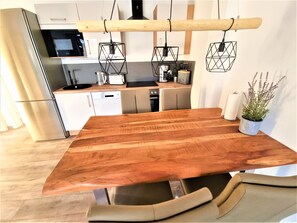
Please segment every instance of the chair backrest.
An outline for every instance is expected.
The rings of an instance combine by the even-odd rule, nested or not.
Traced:
[[[160,102],[161,100],[160,107],[160,111],[169,110],[189,109],[191,108],[191,88],[177,88],[175,89],[161,89],[160,92]]]
[[[220,213],[217,222],[273,222],[280,221],[280,220],[297,212],[297,176],[285,177],[276,177],[245,173],[238,173],[232,178],[223,191],[214,201],[217,205]]]
[[[212,200],[212,193],[206,188],[202,188],[202,189],[181,197],[157,204],[151,205],[98,205],[89,209],[87,216],[89,222],[132,222],[214,222],[218,216],[218,208]]]
[[[150,100],[149,90],[147,89],[141,89],[137,90],[126,90],[121,92],[122,104],[122,113],[125,114],[140,113],[149,112],[151,111]]]

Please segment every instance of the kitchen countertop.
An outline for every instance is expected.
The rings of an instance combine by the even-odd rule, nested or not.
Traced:
[[[159,85],[157,86],[137,87],[131,87],[127,88],[126,85],[127,84],[119,85],[109,85],[111,84],[99,85],[93,84],[92,87],[83,89],[75,90],[63,90],[63,88],[61,88],[53,92],[55,94],[76,93],[89,92],[108,91],[121,90],[119,91],[128,90],[147,89],[157,89],[176,88],[190,88],[193,86],[191,85],[185,85],[173,82],[169,82],[165,83],[155,82]]]

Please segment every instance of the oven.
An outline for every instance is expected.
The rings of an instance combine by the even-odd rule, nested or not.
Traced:
[[[150,98],[151,110],[153,112],[158,112],[159,110],[159,89],[151,89],[149,90],[150,94]]]

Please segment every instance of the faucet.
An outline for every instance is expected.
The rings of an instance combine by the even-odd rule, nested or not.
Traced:
[[[75,86],[78,82],[78,79],[76,78],[75,71],[79,71],[81,69],[74,69],[72,70],[73,74],[73,79]]]
[[[72,71],[68,70],[69,79],[70,81],[70,85],[74,85],[72,84],[74,83],[72,77],[71,76],[71,72]]]
[[[69,69],[68,72],[70,83],[72,85],[76,85],[78,83],[78,79],[76,78],[75,71],[79,71],[81,69],[73,69],[72,71],[73,75],[71,75],[71,71]]]

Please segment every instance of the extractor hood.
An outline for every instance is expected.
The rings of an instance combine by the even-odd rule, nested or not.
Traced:
[[[132,4],[132,16],[127,19],[131,20],[135,19],[136,20],[140,20],[142,19],[146,20],[149,19],[143,16],[143,1],[141,0],[131,0]]]

